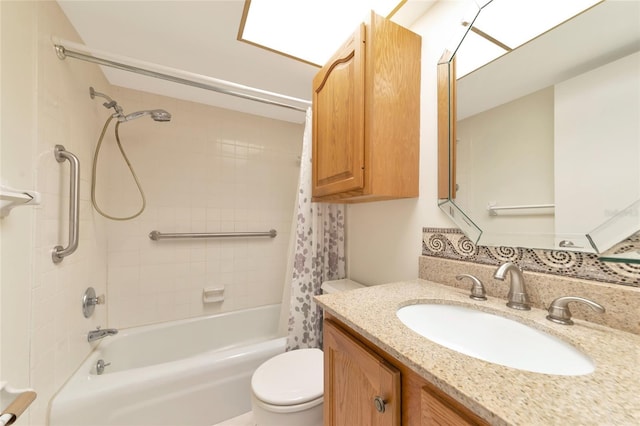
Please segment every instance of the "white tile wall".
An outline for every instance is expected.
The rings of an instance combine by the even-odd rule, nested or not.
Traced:
[[[55,2],[38,2],[35,10],[37,17],[37,45],[32,47],[37,58],[37,76],[34,85],[37,102],[35,161],[36,167],[36,190],[42,193],[43,204],[35,209],[34,273],[32,283],[30,337],[30,385],[37,390],[38,396],[31,409],[30,423],[36,425],[45,424],[49,400],[77,368],[91,350],[91,346],[86,340],[87,332],[98,325],[107,326],[106,308],[99,306],[91,319],[85,319],[82,314],[81,298],[87,286],[93,286],[98,294],[106,292],[107,264],[107,245],[104,220],[93,215],[90,206],[89,193],[91,156],[96,130],[100,125],[102,113],[90,98],[88,89],[90,85],[106,85],[106,80],[97,66],[76,61],[62,61],[57,58],[51,42],[51,36],[80,41]],[[52,264],[51,251],[54,245],[68,245],[69,162],[59,163],[54,159],[53,150],[56,144],[61,144],[80,159],[80,225],[78,250],[58,265]]]
[[[108,225],[108,256],[109,320],[111,327],[126,327],[280,302],[299,169],[298,158],[300,154],[303,126],[114,87],[111,94],[129,113],[139,110],[162,108],[172,113],[172,122],[159,123],[145,117],[120,125],[119,130],[122,144],[147,197],[147,209],[137,218],[128,222],[110,221]],[[99,184],[105,211],[122,217],[136,212],[141,203],[140,196],[111,134],[105,141],[99,166],[109,171]],[[177,240],[152,241],[147,237],[150,231],[179,232],[265,231],[274,228],[279,232],[275,239]],[[225,300],[221,303],[203,304],[202,289],[221,286],[225,287]]]
[[[31,291],[24,301],[30,308],[29,320],[11,325],[30,337],[19,352],[29,355],[29,384],[39,395],[21,424],[44,425],[50,400],[93,348],[86,341],[87,332],[99,325],[119,328],[279,302],[281,297],[303,129],[298,125],[271,120],[110,86],[97,66],[74,60],[59,61],[52,47],[51,36],[81,42],[56,2],[36,2],[25,13],[35,21],[33,42],[21,43],[27,53],[33,55],[35,69],[23,95],[35,97],[34,140],[31,150],[6,150],[3,139],[3,158],[9,151],[13,161],[28,160],[35,165],[35,190],[42,193],[42,205],[33,209],[33,237],[27,249],[33,260],[32,271],[3,270],[3,295],[6,289],[5,272],[13,274],[11,282],[29,285]],[[126,222],[108,221],[97,214],[90,205],[91,163],[96,140],[109,112],[88,96],[89,85],[119,101],[128,113],[142,109],[165,108],[175,117],[170,123],[157,123],[145,117],[121,126],[122,142],[147,195],[147,210],[135,220]],[[99,168],[98,195],[106,211],[118,214],[136,211],[139,199],[130,177],[113,150],[113,136],[109,136]],[[58,244],[67,245],[69,164],[55,162],[52,148],[60,143],[80,158],[81,168],[80,244],[77,252],[55,266],[51,260],[51,249]],[[151,242],[146,235],[153,229],[168,232],[234,231],[265,230],[277,228],[279,237],[271,239]],[[92,319],[82,317],[80,298],[88,285],[107,295],[107,306],[98,306]],[[201,295],[203,287],[226,287],[226,299],[222,304],[203,305]],[[18,247],[9,240],[17,234],[3,221],[3,247]],[[16,10],[2,5],[3,21],[5,12]],[[14,95],[8,102],[21,102]]]

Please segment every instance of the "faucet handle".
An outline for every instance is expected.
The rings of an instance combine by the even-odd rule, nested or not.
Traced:
[[[106,362],[102,359],[99,359],[96,364],[96,371],[98,375],[99,375],[103,374],[105,367],[106,367],[112,364],[110,362]]]
[[[93,313],[96,305],[105,304],[105,298],[104,294],[96,297],[96,293],[93,287],[88,287],[85,292],[82,298],[82,304],[83,314],[85,318],[89,318]]]
[[[567,325],[571,325],[574,323],[571,317],[571,313],[568,306],[568,303],[573,302],[579,302],[588,305],[595,311],[601,313],[605,313],[605,308],[601,305],[589,299],[575,296],[563,296],[555,299],[548,308],[548,314],[546,318],[551,321],[560,324]]]
[[[461,280],[465,278],[469,278],[472,282],[471,293],[469,297],[474,300],[487,300],[486,293],[483,283],[479,279],[473,275],[469,274],[461,274],[456,276],[456,280]]]

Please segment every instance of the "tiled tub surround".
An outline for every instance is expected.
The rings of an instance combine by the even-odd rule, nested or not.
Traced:
[[[468,298],[468,291],[423,280],[416,280],[369,287],[342,293],[317,296],[317,300],[325,310],[454,398],[494,425],[546,425],[570,423],[584,425],[633,425],[640,417],[640,370],[637,365],[640,358],[640,336],[580,320],[574,326],[564,326],[552,323],[545,319],[546,311],[534,308],[530,311],[517,311],[506,307],[504,300],[491,297],[486,302],[475,302]],[[554,376],[523,371],[486,362],[456,352],[434,343],[408,329],[395,315],[400,306],[429,301],[437,303],[471,304],[478,309],[495,313],[521,321],[530,326],[543,330],[572,344],[590,356],[597,366],[592,374],[581,376]]]
[[[132,221],[107,221],[108,243],[108,311],[110,327],[122,328],[235,310],[281,302],[290,231],[296,194],[303,126],[112,86],[108,93],[124,106],[126,112],[162,107],[172,114],[171,122],[158,123],[146,118],[123,124],[120,128],[121,141],[146,193],[147,209]],[[117,215],[133,214],[140,205],[140,197],[115,143],[112,125],[103,145],[99,166],[98,199],[105,211]],[[273,228],[279,233],[276,238],[258,238],[150,241],[149,231],[189,233],[267,231]],[[203,289],[224,287],[224,301],[204,304],[202,300]],[[87,95],[86,103],[94,102]]]

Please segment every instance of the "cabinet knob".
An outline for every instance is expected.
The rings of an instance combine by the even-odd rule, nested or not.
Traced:
[[[384,400],[381,396],[377,396],[375,397],[374,398],[374,403],[376,411],[378,411],[380,413],[384,413],[385,411],[386,402]]]

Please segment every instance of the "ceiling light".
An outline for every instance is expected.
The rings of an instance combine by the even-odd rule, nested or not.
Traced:
[[[374,10],[378,15],[389,16],[407,0],[391,0],[246,0],[243,24],[240,30],[239,39],[319,66],[323,65],[356,29],[358,24],[366,19],[370,10]]]

